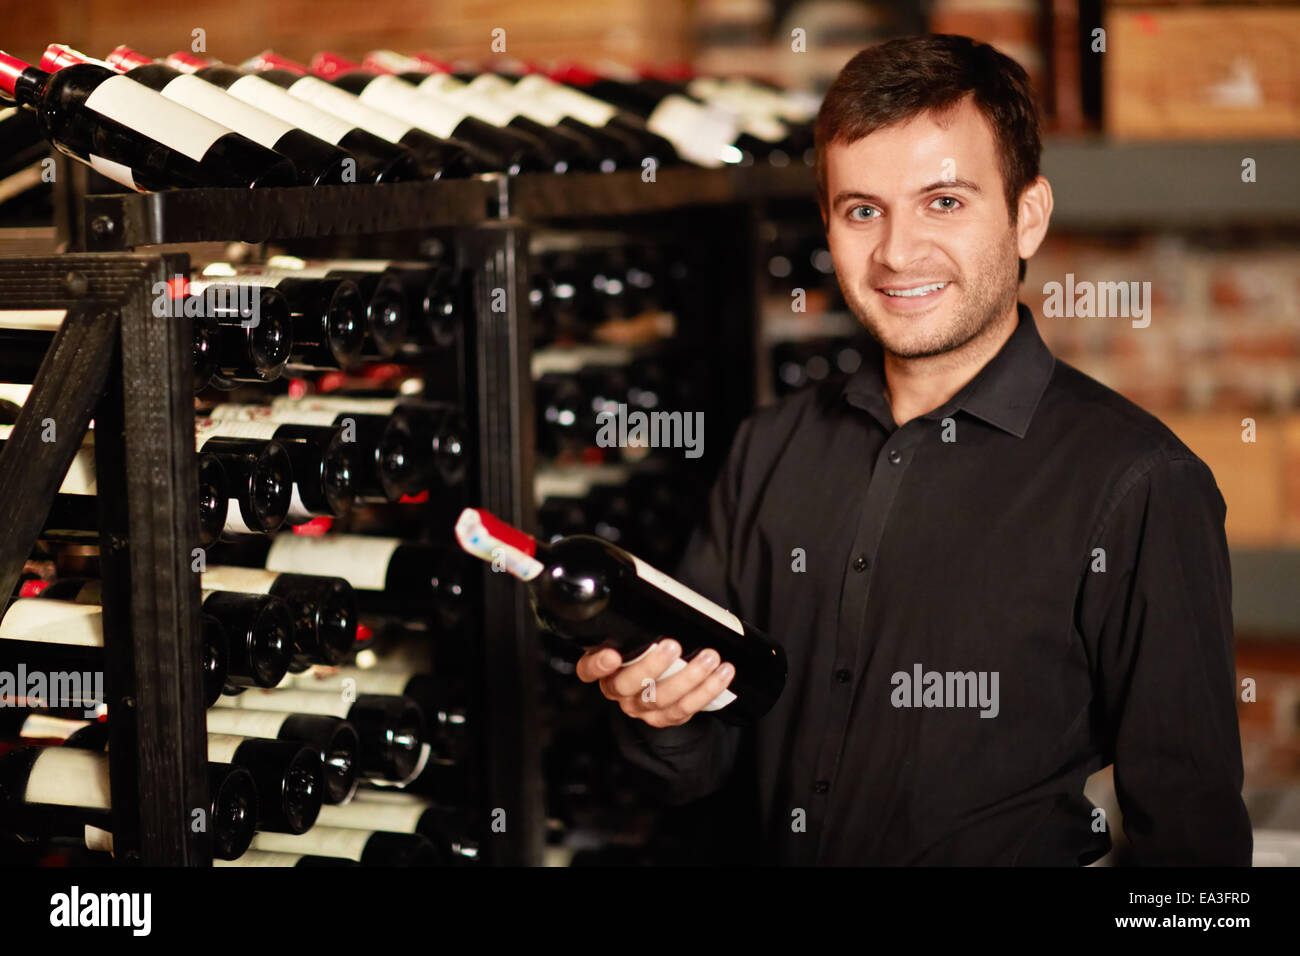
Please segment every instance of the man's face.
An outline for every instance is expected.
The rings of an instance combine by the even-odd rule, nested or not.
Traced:
[[[908,359],[942,354],[961,347],[1012,311],[1018,297],[1018,246],[1005,201],[992,130],[969,97],[938,124],[932,114],[921,114],[902,124],[875,131],[852,145],[835,144],[826,149],[827,235],[838,281],[851,310],[888,352]]]

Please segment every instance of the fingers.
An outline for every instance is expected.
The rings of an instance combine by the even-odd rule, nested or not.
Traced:
[[[661,641],[634,663],[623,667],[601,681],[602,689],[610,699],[626,698],[640,695],[647,681],[657,681],[681,654],[681,646],[675,641],[666,639]]]
[[[576,665],[576,673],[580,680],[586,683],[591,683],[617,671],[623,662],[621,656],[617,651],[607,648],[595,648],[585,652]]]
[[[673,704],[664,708],[661,712],[667,726],[683,723],[710,703],[729,686],[735,674],[735,667],[727,663],[715,668],[702,680],[685,693]]]

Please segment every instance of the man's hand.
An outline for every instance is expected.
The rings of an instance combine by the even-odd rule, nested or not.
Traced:
[[[665,638],[634,664],[622,668],[621,654],[609,648],[597,648],[587,651],[579,661],[576,669],[578,677],[585,683],[598,682],[603,695],[619,704],[625,714],[658,728],[683,724],[717,697],[730,684],[736,669],[730,664],[720,665],[720,655],[712,649],[701,650],[685,667],[669,677],[658,679],[682,654],[678,642]]]

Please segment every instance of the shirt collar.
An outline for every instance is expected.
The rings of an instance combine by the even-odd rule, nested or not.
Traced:
[[[1018,323],[1011,336],[995,356],[944,405],[920,417],[933,420],[949,417],[959,409],[1019,438],[1023,438],[1053,371],[1056,360],[1038,333],[1033,314],[1025,304],[1017,303]],[[869,412],[891,432],[897,427],[883,391],[883,349],[872,339],[866,348],[862,366],[846,383],[842,394],[848,403]]]

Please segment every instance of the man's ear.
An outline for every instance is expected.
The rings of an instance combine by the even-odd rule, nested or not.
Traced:
[[[1045,237],[1048,227],[1053,206],[1053,198],[1050,183],[1046,178],[1040,175],[1022,192],[1018,206],[1017,229],[1017,245],[1019,258],[1027,260],[1032,257]]]

